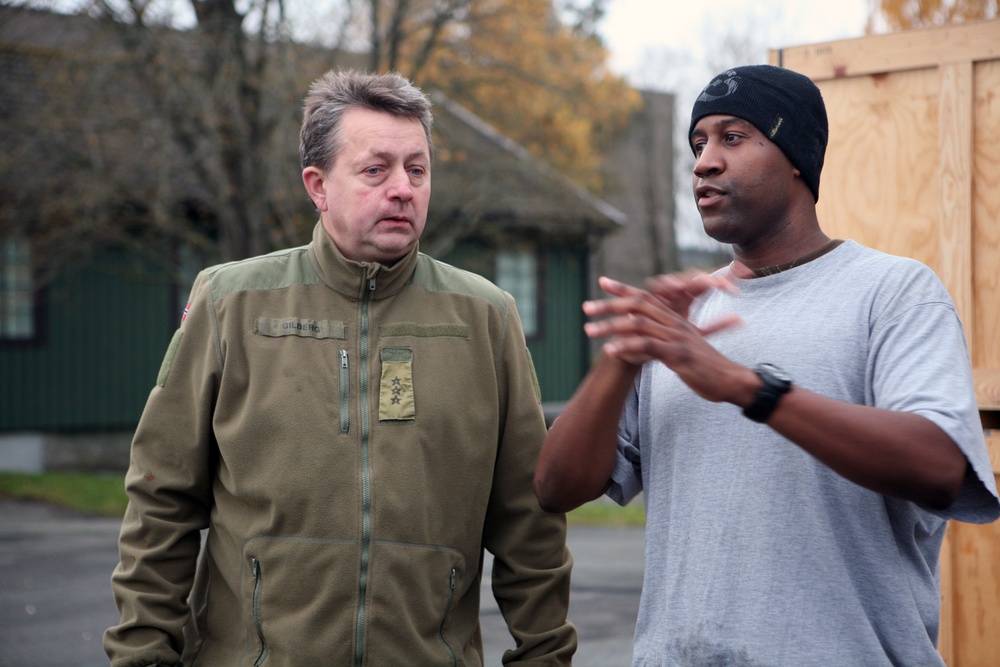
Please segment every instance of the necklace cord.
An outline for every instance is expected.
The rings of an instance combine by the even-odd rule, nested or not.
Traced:
[[[832,239],[819,248],[806,254],[785,263],[757,269],[750,269],[755,277],[763,277],[773,275],[800,266],[816,259],[826,254],[831,251],[842,243],[843,239]]]

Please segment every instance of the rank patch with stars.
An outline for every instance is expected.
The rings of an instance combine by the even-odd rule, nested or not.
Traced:
[[[415,419],[415,405],[412,372],[412,348],[388,347],[380,349],[381,369],[381,376],[379,400],[379,420],[384,421],[411,421]]]

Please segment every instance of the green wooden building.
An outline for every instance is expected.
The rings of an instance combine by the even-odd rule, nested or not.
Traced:
[[[22,195],[30,164],[0,159],[0,359],[0,469],[10,469],[15,448],[29,446],[42,450],[28,467],[63,468],[89,467],[70,452],[94,448],[91,467],[125,466],[128,440],[140,416],[199,263],[185,260],[180,248],[173,266],[162,266],[121,245],[95,249],[73,266],[50,267],[43,287],[36,283],[38,257],[25,230],[44,203]],[[436,157],[428,230],[435,241],[421,246],[423,252],[490,278],[515,296],[546,403],[556,404],[569,398],[589,367],[592,351],[582,329],[584,320],[580,305],[590,294],[590,255],[603,236],[624,225],[626,216],[560,175],[454,102],[434,95]],[[71,47],[53,42],[52,31],[16,30],[19,16],[35,22],[62,21],[64,17],[35,13],[6,15],[0,23],[0,68],[19,76],[6,78],[0,88],[0,109],[9,121],[31,114],[48,91],[35,73],[50,71],[53,63],[73,55]],[[24,135],[10,130],[19,124],[7,121],[0,131],[0,153],[20,156]]]

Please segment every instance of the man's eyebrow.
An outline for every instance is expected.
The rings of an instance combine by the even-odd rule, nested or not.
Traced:
[[[397,158],[396,154],[388,151],[375,151],[370,155],[375,158],[387,161],[390,161]],[[403,161],[410,161],[415,159],[426,158],[428,154],[423,150],[419,150],[403,156]]]
[[[708,129],[703,126],[699,126],[692,130],[691,137],[697,136],[702,137],[706,135],[709,129],[720,131],[734,125],[745,127],[754,127],[752,123],[742,118],[734,116],[727,116],[715,121],[710,124]]]
[[[752,126],[752,123],[742,118],[734,116],[722,118],[712,124],[714,128],[724,128],[733,125]]]

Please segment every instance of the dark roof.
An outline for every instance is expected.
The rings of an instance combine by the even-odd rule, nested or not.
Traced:
[[[536,226],[549,233],[607,232],[627,223],[624,214],[532,155],[524,147],[510,139],[462,106],[440,93],[434,93],[436,159],[433,173],[435,197],[433,206],[439,211],[461,211],[462,215],[477,218],[491,225],[512,226]]]

